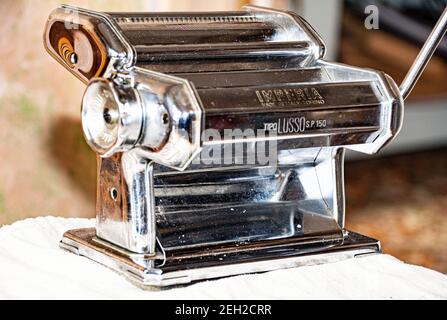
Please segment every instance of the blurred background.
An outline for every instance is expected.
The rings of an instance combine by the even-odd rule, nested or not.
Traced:
[[[1,21],[0,29],[0,226],[31,217],[51,215],[66,217],[95,217],[96,159],[84,141],[80,127],[79,106],[85,86],[50,58],[43,48],[42,35],[47,15],[61,3],[51,0],[0,0]],[[380,155],[372,157],[350,154],[346,167],[347,223],[349,228],[382,240],[385,251],[407,262],[426,266],[447,273],[447,119],[447,40],[444,41],[406,104],[406,116],[404,128],[397,140]],[[383,70],[400,83],[445,5],[447,0],[392,0],[384,1],[300,0],[257,0],[250,3],[295,11],[306,18],[322,36],[328,47],[327,59],[355,65]],[[231,0],[214,1],[198,0],[88,0],[66,1],[70,4],[101,11],[149,11],[234,10],[251,1]],[[373,3],[379,7],[379,29],[367,30],[364,25],[365,7]]]

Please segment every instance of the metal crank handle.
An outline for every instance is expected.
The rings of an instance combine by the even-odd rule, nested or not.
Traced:
[[[404,100],[408,97],[426,67],[432,56],[436,50],[444,36],[447,30],[447,6],[438,21],[436,25],[429,36],[424,45],[407,74],[400,87],[400,91],[402,96]]]

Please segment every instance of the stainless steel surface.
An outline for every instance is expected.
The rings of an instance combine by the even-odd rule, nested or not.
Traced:
[[[143,288],[166,287],[190,284],[199,281],[232,276],[242,274],[257,273],[304,266],[332,263],[371,254],[376,254],[381,252],[380,242],[376,240],[351,232],[346,233],[344,244],[338,246],[331,246],[322,251],[318,244],[310,242],[298,247],[292,243],[286,244],[281,247],[254,247],[247,251],[241,251],[239,247],[232,247],[210,252],[188,250],[180,250],[173,255],[165,256],[161,253],[157,256],[139,255],[110,245],[95,237],[95,229],[78,229],[66,233],[61,243],[61,247],[75,254],[86,257],[122,274],[128,279],[137,285]]]
[[[143,110],[138,93],[134,90],[123,90],[117,89],[113,82],[99,79],[91,82],[84,96],[82,106],[82,120],[84,135],[87,142],[94,151],[102,156],[107,157],[119,152],[124,152],[133,148],[137,142],[143,126]]]
[[[132,273],[143,284],[162,286],[249,272],[266,271],[326,260],[327,256],[341,258],[379,251],[378,242],[346,233],[343,172],[345,148],[371,154],[379,151],[394,138],[401,128],[403,116],[403,98],[396,83],[382,72],[323,61],[324,44],[314,30],[301,18],[291,13],[249,6],[240,12],[180,13],[119,13],[101,14],[80,10],[80,29],[92,32],[90,47],[71,29],[61,31],[57,21],[72,21],[74,7],[57,9],[50,17],[45,35],[50,54],[82,80],[90,80],[83,102],[83,128],[87,141],[98,156],[97,229],[67,232],[61,246],[128,274]],[[87,56],[85,47],[106,49]],[[93,63],[92,57],[108,63],[104,65]],[[59,53],[53,50],[57,42],[63,46]],[[81,72],[86,65],[92,66],[89,74]],[[294,258],[312,253],[309,258]],[[111,37],[118,41],[114,47]]]
[[[401,93],[405,100],[410,94],[416,83],[423,72],[444,36],[447,31],[447,7],[446,7],[433,30],[424,45],[413,64],[402,83],[400,87]]]

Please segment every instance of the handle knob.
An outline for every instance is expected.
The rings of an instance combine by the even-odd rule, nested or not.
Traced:
[[[132,149],[137,144],[140,137],[144,122],[142,103],[141,102],[137,91],[131,87],[121,87],[112,81],[105,79],[96,79],[91,81],[87,88],[82,101],[82,125],[85,137],[87,142],[92,149],[102,157],[109,157],[118,152],[123,152]]]

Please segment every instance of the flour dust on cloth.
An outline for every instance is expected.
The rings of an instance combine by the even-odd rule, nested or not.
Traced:
[[[190,286],[166,290],[148,291],[141,290],[116,273],[92,261],[61,250],[58,245],[63,233],[70,229],[90,227],[94,225],[94,220],[67,219],[48,217],[27,220],[0,228],[0,299],[179,299],[334,299],[447,299],[447,276],[425,268],[406,264],[388,255],[375,255],[329,264],[305,267],[259,274],[254,274],[198,283]]]

